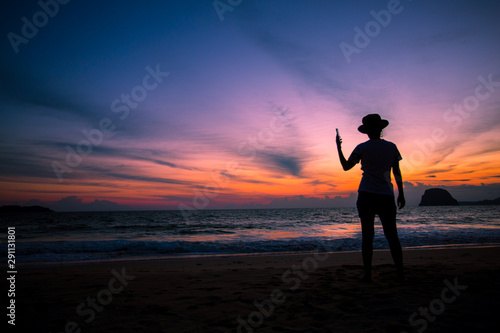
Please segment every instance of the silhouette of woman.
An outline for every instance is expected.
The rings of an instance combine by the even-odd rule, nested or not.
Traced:
[[[340,161],[344,171],[348,171],[361,161],[362,177],[358,190],[357,208],[362,228],[362,253],[364,268],[364,275],[361,280],[367,282],[371,281],[371,270],[373,251],[374,225],[375,214],[379,216],[385,236],[389,244],[392,257],[394,261],[397,271],[398,280],[404,281],[403,262],[403,257],[396,224],[396,208],[393,187],[391,181],[391,168],[394,174],[398,190],[397,202],[399,209],[405,207],[405,200],[402,179],[399,162],[402,158],[395,144],[391,142],[381,139],[382,131],[390,123],[376,114],[369,114],[362,119],[362,124],[358,129],[361,133],[368,134],[369,140],[358,145],[351,154],[347,161],[344,156],[341,148],[342,140],[337,132],[336,142]]]

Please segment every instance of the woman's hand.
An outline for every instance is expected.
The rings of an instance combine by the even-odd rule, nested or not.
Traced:
[[[337,147],[341,147],[342,141],[341,137],[337,134],[336,139],[336,141]]]
[[[406,203],[404,195],[400,194],[399,193],[397,200],[398,208],[401,209],[405,206]]]

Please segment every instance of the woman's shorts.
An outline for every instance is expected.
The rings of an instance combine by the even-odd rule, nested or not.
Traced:
[[[389,195],[379,194],[367,192],[358,192],[357,206],[358,212],[360,218],[374,218],[377,214],[380,218],[395,219],[396,217],[396,207],[394,195]]]

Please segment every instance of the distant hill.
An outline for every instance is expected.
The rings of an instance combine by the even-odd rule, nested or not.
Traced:
[[[25,206],[11,205],[7,205],[5,206],[1,206],[0,209],[0,213],[10,213],[31,212],[52,212],[54,211],[50,209],[45,207],[39,206]]]
[[[461,205],[500,205],[500,197],[493,200],[472,201],[462,201],[458,203]]]
[[[419,206],[458,206],[459,204],[457,200],[451,196],[451,195],[447,190],[439,188],[430,188],[432,189],[427,189],[421,199]]]

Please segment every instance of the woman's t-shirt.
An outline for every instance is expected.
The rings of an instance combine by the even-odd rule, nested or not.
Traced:
[[[397,147],[394,143],[381,139],[373,139],[360,144],[353,150],[348,160],[356,164],[361,160],[361,167],[363,175],[357,192],[367,192],[390,195],[394,195],[393,186],[391,180],[391,169],[394,163],[402,159]]]

